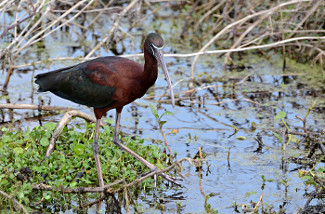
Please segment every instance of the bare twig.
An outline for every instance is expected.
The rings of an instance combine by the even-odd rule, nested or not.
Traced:
[[[27,109],[36,110],[53,111],[61,111],[74,110],[71,108],[64,107],[52,106],[44,106],[29,104],[13,104],[7,103],[9,104],[0,104],[0,109]]]
[[[207,48],[211,46],[211,44],[212,44],[226,32],[234,26],[237,25],[241,24],[251,19],[261,15],[274,13],[275,12],[279,9],[286,6],[303,2],[308,2],[311,0],[292,0],[294,1],[285,2],[276,6],[271,8],[272,9],[265,10],[249,15],[230,24],[225,27],[211,39],[210,40],[210,41],[201,48],[199,52],[205,52]],[[197,55],[194,59],[191,66],[191,76],[193,80],[194,78],[194,73],[195,65],[198,59],[199,55]]]
[[[184,38],[185,37],[185,33],[188,27],[189,22],[193,13],[195,9],[201,1],[202,0],[196,0],[190,11],[189,11],[187,16],[185,20],[184,27],[183,25],[182,31],[180,35],[181,38]]]
[[[241,47],[233,49],[213,50],[183,54],[164,54],[164,57],[185,58],[208,54],[218,54],[243,51],[260,49],[265,48],[270,48],[280,46],[284,44],[290,44],[291,42],[303,40],[325,40],[325,36],[321,37],[311,37],[308,36],[304,37],[297,37],[284,40],[264,45],[260,45],[247,47]],[[30,66],[35,66],[36,64],[40,64],[51,61],[73,60],[85,61],[87,59],[92,59],[94,58],[73,57],[61,57],[57,58],[53,58],[45,60],[42,60],[31,63],[20,65],[12,66],[13,69],[22,68]],[[130,58],[137,57],[143,57],[143,54],[130,54],[128,55],[120,55],[120,57]],[[311,48],[311,45],[305,44],[303,45],[307,45]],[[323,52],[322,52],[323,56],[325,53]]]
[[[200,24],[201,26],[201,23],[215,11],[221,7],[226,1],[227,0],[223,0],[221,1],[215,6],[203,15],[199,21],[195,24],[194,29],[197,29]]]
[[[15,205],[15,209],[17,207],[24,213],[28,213],[28,212],[24,206],[18,202],[15,198],[10,196],[6,193],[0,190],[0,195],[1,195],[11,201],[13,201],[11,202]]]
[[[282,133],[282,137],[283,151],[282,164],[282,168],[283,172],[286,172],[287,170],[287,160],[286,153],[287,147],[286,149],[287,144],[286,139],[287,141],[288,132],[289,131],[285,128]]]
[[[262,18],[260,18],[257,20],[246,29],[244,33],[241,33],[240,37],[236,40],[235,40],[233,45],[232,45],[231,49],[235,49],[243,40],[248,33],[249,33],[258,25],[265,19],[271,15],[269,14],[264,15]],[[228,62],[229,61],[231,60],[230,55],[231,52],[228,52],[225,57],[225,66],[227,66]],[[233,26],[236,27],[236,25]]]
[[[292,37],[295,32],[297,32],[298,29],[301,28],[301,27],[305,22],[311,15],[312,14],[313,14],[320,5],[322,3],[324,3],[323,0],[320,0],[316,1],[315,3],[315,0],[313,6],[304,17],[299,24],[297,24],[295,28],[291,34],[290,33],[288,37],[290,37],[288,38]]]
[[[258,213],[259,204],[262,203],[262,207],[263,205],[263,193],[262,193],[259,200],[254,209],[255,210],[251,212],[248,214]],[[262,209],[263,211],[263,206]]]
[[[63,19],[70,14],[71,10],[72,12],[73,10],[86,2],[87,2],[87,0],[84,0],[80,1],[68,10],[57,19],[50,24],[48,25],[31,38],[21,47],[15,51],[16,55],[20,53],[22,50],[31,45],[37,42],[41,39],[58,29],[60,27],[61,27],[71,21],[77,17],[77,14],[70,19],[66,22],[57,27],[46,34],[43,34],[48,30],[52,28],[52,27],[58,23]],[[94,0],[92,0],[88,2],[88,3],[83,9],[83,10],[89,6],[93,1]],[[78,15],[80,13],[79,11]]]
[[[8,31],[13,28],[19,25],[32,17],[36,15],[37,12],[34,6],[33,7],[33,2],[31,1],[28,2],[31,4],[33,11],[33,13],[26,17],[11,24],[11,25],[4,29],[4,31],[0,34],[0,38],[7,34]]]
[[[123,10],[116,19],[112,27],[108,33],[102,39],[87,55],[85,58],[87,59],[89,58],[108,40],[117,28],[119,25],[119,23],[123,17],[128,12],[135,6],[138,1],[139,0],[133,0],[127,7],[123,9]]]

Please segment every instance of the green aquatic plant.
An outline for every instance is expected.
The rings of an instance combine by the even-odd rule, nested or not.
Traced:
[[[286,128],[287,132],[291,131],[290,130],[290,129],[284,119],[286,117],[286,113],[283,111],[279,111],[275,117],[274,116],[274,120],[278,120],[280,119],[282,121]],[[282,144],[282,140],[281,136],[278,133],[272,132],[279,140]],[[290,142],[292,138],[292,135],[290,134],[288,134],[288,142],[287,140],[286,144],[287,146]]]
[[[152,113],[155,117],[158,123],[159,129],[162,136],[164,140],[164,142],[169,152],[170,156],[172,155],[171,150],[168,144],[166,139],[166,135],[163,131],[163,126],[167,121],[161,119],[165,116],[168,115],[173,115],[173,113],[169,111],[167,111],[163,112],[160,116],[158,113],[157,109],[156,109],[151,105],[149,105]]]
[[[39,191],[33,190],[36,184],[41,184],[59,189],[82,187],[94,187],[98,186],[97,175],[92,153],[92,137],[95,124],[87,124],[84,126],[75,126],[79,129],[76,131],[74,127],[65,127],[57,140],[55,149],[51,156],[45,159],[45,153],[51,136],[55,127],[56,123],[48,123],[43,126],[37,126],[32,129],[28,128],[24,131],[12,131],[5,127],[1,128],[0,147],[0,190],[6,193],[28,208],[41,209],[39,206],[45,206],[43,202],[51,203],[54,201],[65,204],[65,196],[56,191]],[[113,135],[113,128],[109,125],[104,125],[104,131],[99,134],[99,144],[101,147],[101,152],[100,156],[104,160],[102,166],[105,184],[109,184],[117,180],[123,180],[128,183],[133,181],[149,170],[146,167],[132,157],[115,146],[112,141]],[[154,145],[145,145],[142,139],[123,136],[121,139],[125,145],[159,168],[163,168],[165,164],[163,160],[167,158],[166,154],[162,153],[158,147]],[[10,200],[0,196],[0,212],[5,212],[13,208]],[[152,179],[146,179],[139,185],[139,189],[149,191],[154,188],[154,183]]]

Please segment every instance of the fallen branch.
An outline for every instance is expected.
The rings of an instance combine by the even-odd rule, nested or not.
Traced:
[[[52,152],[55,146],[55,142],[57,138],[61,133],[64,127],[71,121],[73,117],[79,117],[84,119],[87,121],[92,122],[96,122],[95,118],[85,113],[78,111],[79,110],[63,107],[51,106],[47,106],[28,104],[0,104],[0,109],[23,109],[42,110],[49,111],[62,110],[69,111],[67,112],[66,112],[61,120],[55,129],[50,140],[50,144],[49,145],[46,153],[46,157],[48,157]],[[103,126],[102,122],[101,125]]]
[[[46,157],[50,156],[54,149],[56,140],[61,133],[64,127],[71,121],[73,117],[79,117],[91,122],[96,122],[96,119],[93,117],[85,113],[75,110],[71,110],[67,112],[66,112],[61,120],[56,127],[54,131],[50,140],[50,143],[47,149],[46,153]],[[102,123],[101,125],[103,125]]]
[[[163,169],[156,171],[151,172],[144,176],[140,178],[135,179],[133,182],[125,184],[116,189],[111,188],[116,185],[121,183],[125,183],[125,180],[119,180],[110,184],[106,185],[102,187],[89,187],[67,188],[62,188],[64,187],[58,188],[56,187],[43,184],[37,184],[33,185],[33,190],[52,191],[58,191],[64,193],[76,193],[97,192],[103,192],[109,194],[114,194],[116,193],[132,186],[135,186],[145,180],[155,175],[159,175],[163,173],[171,170],[175,168],[176,167],[181,168],[181,164],[183,161],[187,161],[191,164],[198,162],[203,162],[208,160],[204,159],[194,159],[186,157],[185,157],[176,161],[170,166],[164,169]]]

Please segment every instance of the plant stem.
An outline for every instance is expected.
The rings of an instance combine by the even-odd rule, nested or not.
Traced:
[[[169,152],[169,156],[171,157],[171,150],[167,142],[165,134],[164,134],[162,129],[160,126],[160,131],[163,137],[165,145],[166,145]]]

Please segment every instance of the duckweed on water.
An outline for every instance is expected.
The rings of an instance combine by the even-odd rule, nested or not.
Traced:
[[[82,131],[76,131],[72,128],[65,127],[59,138],[57,140],[55,149],[50,157],[44,160],[47,147],[51,136],[55,128],[56,123],[48,123],[43,126],[37,126],[31,130],[28,128],[25,132],[17,131],[13,132],[6,128],[1,129],[2,135],[0,139],[0,189],[16,199],[27,207],[38,208],[37,204],[40,202],[59,200],[66,197],[56,192],[46,192],[36,191],[32,189],[32,184],[45,184],[58,187],[70,188],[81,187],[93,187],[98,186],[97,175],[93,154],[92,147],[93,132],[95,124],[88,124],[84,127],[75,127]],[[125,179],[126,182],[131,182],[142,174],[149,171],[147,168],[137,161],[131,156],[125,153],[113,144],[113,128],[106,124],[99,135],[100,155],[104,179],[104,183],[108,184],[120,179]],[[144,145],[142,138],[120,137],[124,144],[150,162],[154,164],[159,168],[163,168],[164,162],[168,157],[160,151],[160,148],[154,145]],[[12,209],[12,204],[6,199],[0,196],[0,204],[5,205],[0,207],[0,212],[8,209]],[[149,179],[142,182],[140,188],[150,190],[153,185],[153,180]]]

